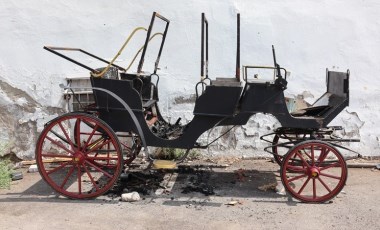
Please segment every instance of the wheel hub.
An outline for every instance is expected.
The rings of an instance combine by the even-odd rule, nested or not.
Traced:
[[[74,162],[77,164],[82,164],[84,162],[85,158],[85,155],[81,152],[79,151],[75,153],[74,158]]]
[[[309,172],[309,175],[314,178],[317,178],[318,177],[320,172],[318,168],[314,167],[312,167]]]

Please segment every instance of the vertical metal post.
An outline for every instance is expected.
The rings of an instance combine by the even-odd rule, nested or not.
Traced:
[[[236,61],[236,73],[235,75],[238,81],[240,82],[240,13],[238,13],[237,16],[237,44]]]
[[[165,21],[166,23],[165,29],[163,35],[162,40],[159,51],[157,58],[155,63],[154,74],[156,74],[158,68],[159,60],[160,62],[160,57],[162,52],[166,37],[170,21],[158,14],[155,15],[157,16],[161,19]]]
[[[155,13],[154,11],[151,19],[150,26],[149,26],[145,42],[144,46],[140,60],[138,67],[137,73],[141,73],[145,55],[148,45],[150,36],[153,26],[154,20],[156,15],[156,11]]]
[[[205,15],[206,14],[202,13],[201,31],[201,77],[203,81],[204,73],[204,27]]]
[[[205,65],[206,71],[206,78],[209,78],[208,73],[208,23],[207,19],[205,20],[206,24],[206,61]]]

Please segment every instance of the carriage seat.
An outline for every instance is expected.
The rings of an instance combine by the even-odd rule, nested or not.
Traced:
[[[127,80],[132,81],[133,88],[138,91],[141,97],[142,103],[142,107],[145,109],[152,107],[158,100],[157,86],[156,85],[152,83],[152,75],[148,74],[149,75],[141,75],[124,73],[120,73],[120,76],[122,80]]]
[[[212,84],[206,86],[204,93],[197,98],[196,101],[193,113],[194,115],[211,116],[217,116],[222,117],[229,116],[233,116],[236,112],[239,100],[240,99],[243,87],[239,84],[238,86],[228,85],[227,86],[223,85],[218,85]]]
[[[333,112],[338,113],[344,109],[348,105],[349,101],[349,72],[342,72],[328,71],[327,69],[327,91],[316,101],[309,107],[301,109],[291,113],[292,116],[300,117],[300,116],[323,117],[327,116]]]
[[[241,86],[241,82],[236,79],[238,78],[216,78],[216,80],[211,80],[211,85],[220,86],[228,86],[237,87]]]

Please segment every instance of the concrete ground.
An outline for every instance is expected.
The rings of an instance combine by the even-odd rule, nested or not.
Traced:
[[[52,189],[43,181],[38,173],[26,173],[24,168],[24,179],[12,182],[11,190],[0,190],[0,229],[161,229],[349,229],[380,229],[380,170],[365,168],[350,168],[347,183],[342,192],[330,202],[323,204],[304,204],[285,195],[278,195],[271,186],[280,180],[277,165],[266,160],[240,160],[190,162],[191,166],[172,171],[151,171],[148,176],[140,180],[130,180],[128,191],[138,190],[143,199],[132,203],[119,201],[120,197],[116,190],[110,194],[101,196],[94,200],[72,200],[56,195]],[[148,174],[140,174],[138,167],[134,175],[138,178]],[[156,186],[158,181],[160,185]]]

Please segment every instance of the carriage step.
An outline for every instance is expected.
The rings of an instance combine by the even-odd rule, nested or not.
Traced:
[[[156,169],[172,169],[177,167],[176,162],[167,160],[154,160],[153,163],[153,167]]]

